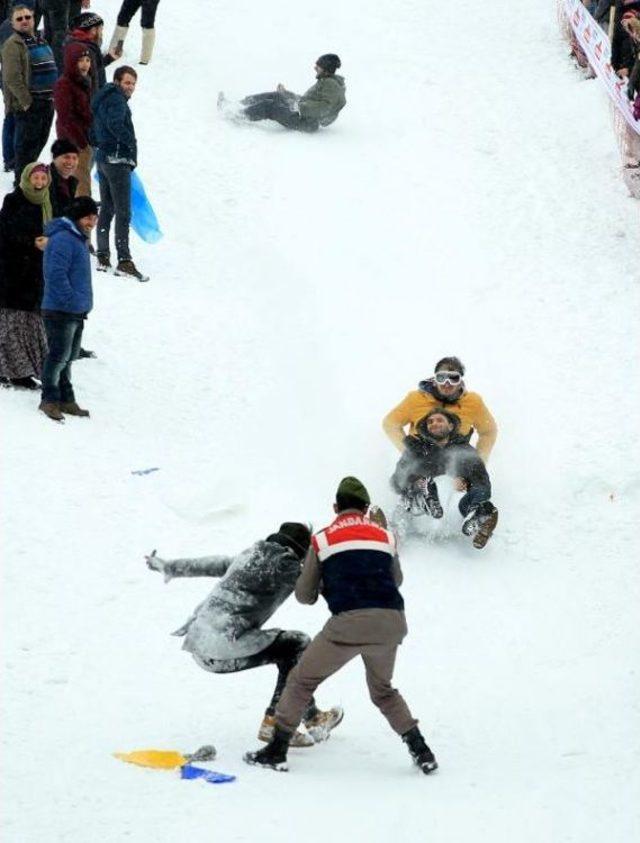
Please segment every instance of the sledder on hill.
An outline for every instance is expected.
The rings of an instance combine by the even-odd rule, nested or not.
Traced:
[[[444,514],[434,478],[445,474],[453,478],[456,490],[466,492],[458,503],[459,511],[465,519],[461,529],[465,535],[472,536],[474,548],[483,548],[493,533],[498,521],[498,511],[490,501],[491,485],[487,469],[475,449],[469,444],[470,432],[465,436],[459,433],[460,421],[456,415],[444,410],[434,409],[416,425],[416,433],[404,438],[405,449],[391,480],[394,489],[401,494],[401,509],[411,515],[422,515],[427,514],[436,519],[442,518]]]

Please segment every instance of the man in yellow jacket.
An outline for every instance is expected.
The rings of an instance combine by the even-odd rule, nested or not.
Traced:
[[[443,409],[455,414],[460,420],[459,432],[463,435],[471,434],[475,430],[478,436],[475,446],[483,461],[487,462],[497,436],[497,424],[478,393],[466,391],[463,379],[465,371],[463,364],[457,357],[444,357],[436,364],[433,377],[420,382],[417,390],[409,392],[403,401],[386,415],[383,421],[383,428],[391,440],[399,450],[404,451],[405,426],[409,425],[408,435],[415,435],[417,423],[434,409]]]

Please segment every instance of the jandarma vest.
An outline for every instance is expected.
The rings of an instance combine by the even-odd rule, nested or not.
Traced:
[[[392,566],[395,553],[395,540],[392,533],[367,520],[360,514],[350,512],[339,515],[333,523],[312,537],[312,545],[320,561],[322,572],[322,592],[333,615],[356,609],[376,608],[404,610],[404,603],[393,577]]]

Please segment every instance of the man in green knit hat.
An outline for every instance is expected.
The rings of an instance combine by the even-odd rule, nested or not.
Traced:
[[[406,744],[413,759],[425,774],[437,769],[437,763],[403,697],[391,685],[397,649],[407,633],[403,599],[398,589],[402,576],[393,534],[366,516],[370,503],[368,491],[356,477],[345,477],[338,486],[334,508],[337,517],[330,525],[313,536],[294,592],[298,601],[307,604],[315,603],[321,591],[333,615],[304,652],[300,660],[290,673],[283,693],[276,708],[274,735],[266,748],[244,755],[246,763],[287,771],[287,753],[291,739],[317,686],[356,656],[361,656],[365,666],[367,684],[372,701]]]

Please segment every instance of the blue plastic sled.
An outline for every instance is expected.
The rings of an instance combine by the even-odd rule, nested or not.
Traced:
[[[209,783],[223,783],[235,781],[235,776],[212,771],[187,764],[181,767],[181,778],[190,780],[195,779],[202,779]]]
[[[154,210],[147,196],[141,180],[135,169],[131,175],[131,226],[141,239],[148,243],[157,243],[163,236]],[[98,183],[101,177],[96,169],[93,176]]]

